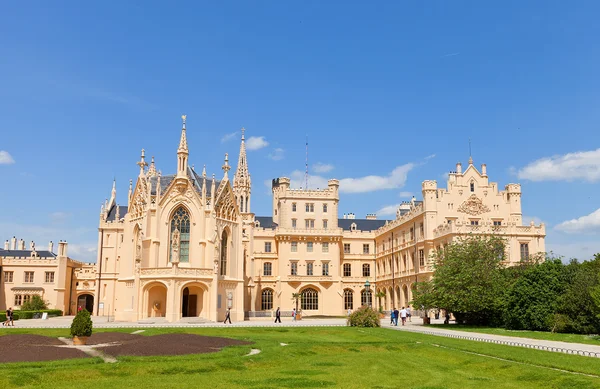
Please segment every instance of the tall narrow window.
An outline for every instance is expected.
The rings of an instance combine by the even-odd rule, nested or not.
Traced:
[[[296,203],[292,203],[292,212],[296,212],[297,208],[297,204]]]
[[[343,249],[345,254],[350,254],[350,244],[348,243],[344,243]]]
[[[294,228],[294,230],[297,226],[297,219],[292,219],[292,228]]]
[[[325,276],[329,276],[329,264],[328,262],[324,262],[323,264],[322,262],[322,275]]]
[[[470,184],[470,191],[473,192],[474,192],[475,186],[474,188],[474,184],[472,181]]]
[[[54,283],[54,277],[55,273],[53,272],[45,272],[45,283]]]
[[[370,277],[370,265],[368,264],[363,264],[362,268],[363,276],[364,277]]]
[[[344,277],[350,277],[351,275],[351,265],[350,263],[347,263],[343,264],[343,273]]]
[[[363,244],[363,254],[369,254],[370,250],[370,245],[368,244]]]
[[[265,262],[263,266],[263,275],[266,276],[271,276],[272,274],[272,263],[268,262]]]
[[[183,207],[179,207],[174,213],[171,219],[170,228],[170,262],[189,262],[190,223],[190,218],[187,210]]]
[[[328,211],[328,206],[325,202],[323,205],[323,213],[327,213]]]
[[[265,253],[271,253],[271,242],[265,242]]]
[[[328,220],[323,220],[323,229],[327,229],[328,227]]]
[[[369,306],[372,300],[372,294],[371,290],[363,290],[361,293],[361,305],[363,306]]]
[[[425,250],[421,249],[419,251],[419,266],[422,267],[425,265],[424,251]]]
[[[529,255],[529,250],[528,243],[522,243],[521,242],[520,247],[521,260],[525,260],[528,259]]]
[[[220,275],[226,275],[227,271],[228,251],[228,236],[226,231],[223,231],[222,235],[221,244],[221,248],[220,269]]]
[[[344,292],[344,310],[353,309],[353,291],[349,289],[345,289]]]
[[[34,272],[25,272],[24,282],[27,283],[33,283],[34,281]]]
[[[322,245],[322,252],[324,253],[328,253],[329,251],[329,246],[328,242],[323,242]]]
[[[313,242],[307,242],[307,252],[313,252]]]
[[[306,275],[308,276],[312,276],[313,274],[313,262],[307,262],[307,268]]]
[[[291,252],[297,252],[298,250],[298,242],[294,241],[295,242],[291,242]]]
[[[297,262],[291,262],[290,267],[291,265],[291,275],[296,276],[297,274],[297,264],[298,266]]]
[[[273,290],[271,289],[263,289],[262,294],[262,300],[261,309],[264,310],[269,310],[273,309]]]

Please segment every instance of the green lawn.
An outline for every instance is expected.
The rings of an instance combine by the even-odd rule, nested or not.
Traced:
[[[108,364],[96,359],[34,363],[4,364],[0,366],[0,386],[7,388],[22,387],[41,388],[111,388],[313,388],[320,387],[343,388],[537,388],[600,388],[600,359],[461,340],[386,329],[366,329],[343,327],[281,328],[204,328],[182,329],[147,329],[143,336],[172,332],[183,332],[229,337],[253,341],[253,345],[230,347],[218,353],[170,357],[123,357],[115,364]],[[68,336],[68,330],[17,330],[0,330],[0,334],[15,333],[36,333],[51,336]],[[263,350],[260,354],[246,357],[251,348]],[[593,377],[569,372],[595,375]],[[134,332],[132,328],[122,332]],[[281,347],[280,342],[290,344]],[[568,370],[563,372],[554,369]]]
[[[433,324],[429,327],[470,332],[482,333],[518,337],[546,340],[559,341],[573,343],[582,343],[600,346],[600,336],[596,335],[586,335],[574,334],[556,333],[536,331],[516,331],[499,328],[495,328],[474,326],[451,324]]]

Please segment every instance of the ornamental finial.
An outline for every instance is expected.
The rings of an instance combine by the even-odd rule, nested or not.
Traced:
[[[183,125],[183,128],[186,128],[186,122],[187,114],[186,116],[185,114],[181,116]]]

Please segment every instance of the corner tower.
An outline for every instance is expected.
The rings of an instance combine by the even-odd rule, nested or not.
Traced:
[[[242,135],[240,149],[237,168],[233,182],[233,190],[241,213],[250,213],[251,182],[251,180],[248,168],[245,143],[245,130],[243,127],[241,130]]]

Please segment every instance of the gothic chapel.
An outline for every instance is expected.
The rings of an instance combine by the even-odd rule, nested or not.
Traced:
[[[186,116],[184,115],[177,156],[177,174],[163,175],[157,170],[153,157],[149,166],[142,149],[138,177],[134,188],[130,180],[127,208],[116,203],[116,190],[114,184],[111,198],[103,204],[100,217],[96,293],[94,314],[114,316],[117,321],[136,321],[160,317],[172,322],[188,317],[212,321],[223,320],[227,309],[231,309],[231,320],[244,320],[244,259],[249,239],[244,236],[244,220],[251,223],[250,204],[250,177],[248,172],[243,128],[238,167],[232,186],[229,176],[230,165],[226,153],[222,178],[207,177],[205,167],[200,175],[188,163],[189,151],[186,136]]]

